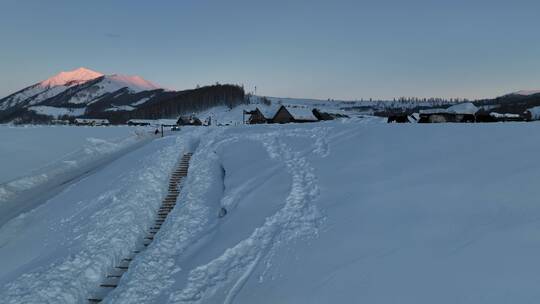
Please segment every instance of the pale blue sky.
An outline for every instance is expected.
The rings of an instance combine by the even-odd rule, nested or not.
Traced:
[[[273,96],[355,99],[366,98],[391,98],[400,96],[487,97],[523,89],[540,89],[540,1],[434,1],[419,0],[327,1],[239,0],[217,1],[146,1],[0,0],[0,97],[62,71],[84,66],[105,73],[136,74],[167,87],[181,89],[217,82],[244,84],[250,90],[256,85],[259,94]]]

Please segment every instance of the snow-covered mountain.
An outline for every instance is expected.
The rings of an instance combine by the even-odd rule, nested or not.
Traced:
[[[63,72],[17,92],[0,100],[0,111],[9,109],[15,107],[35,105],[45,100],[55,96],[63,92],[69,88],[103,76],[103,74],[82,67],[72,71]]]
[[[112,75],[107,75],[82,67],[72,71],[62,72],[52,77],[26,88],[0,100],[0,111],[4,110],[8,110],[15,107],[28,107],[38,105],[46,106],[55,103],[54,98],[69,90],[70,98],[63,98],[63,101],[68,104],[89,104],[108,93],[113,93],[126,88],[125,92],[136,93],[143,91],[160,89],[160,87],[138,76]]]
[[[214,106],[229,106],[246,101],[243,88],[235,85],[216,85],[198,88],[193,90],[179,91],[167,90],[139,76],[130,76],[118,74],[107,75],[85,68],[79,68],[72,71],[63,72],[10,95],[0,100],[0,122],[29,123],[47,123],[54,119],[60,118],[65,119],[76,117],[97,117],[110,119],[117,123],[122,123],[132,118],[170,118],[182,114],[205,110]]]

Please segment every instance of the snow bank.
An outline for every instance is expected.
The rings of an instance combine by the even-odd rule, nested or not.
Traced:
[[[102,128],[61,126],[49,127],[7,127],[3,126],[0,139],[4,143],[0,148],[0,164],[3,169],[0,173],[0,225],[10,218],[37,202],[32,202],[36,197],[43,196],[49,190],[64,184],[102,164],[145,143],[154,137],[143,130],[125,127],[112,127]]]
[[[19,216],[0,229],[0,297],[4,303],[84,303],[89,296],[92,290],[96,288],[109,269],[134,249],[141,236],[153,222],[153,218],[165,194],[170,172],[177,161],[183,146],[182,140],[172,137],[167,137],[152,142],[140,149],[126,155],[111,165],[80,181],[32,212]]]

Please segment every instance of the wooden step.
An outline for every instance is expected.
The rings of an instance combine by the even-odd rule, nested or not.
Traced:
[[[117,269],[126,270],[129,268],[126,266],[115,266],[114,268]]]
[[[99,286],[103,288],[101,292],[94,294],[92,298],[88,298],[89,303],[101,303],[104,297],[109,293],[109,289],[116,288],[120,279],[127,270],[134,257],[151,244],[155,236],[159,231],[162,225],[165,221],[168,215],[176,206],[183,184],[184,178],[188,176],[190,159],[193,154],[191,151],[182,155],[181,159],[175,166],[169,177],[168,191],[161,205],[158,210],[154,224],[149,228],[147,233],[142,242],[143,247],[139,247],[141,244],[140,242],[136,250],[132,250],[132,255],[125,258],[109,272]]]
[[[108,275],[105,277],[110,278],[120,278],[123,276],[121,275]]]
[[[111,288],[115,288],[118,286],[115,284],[100,284],[100,287]]]

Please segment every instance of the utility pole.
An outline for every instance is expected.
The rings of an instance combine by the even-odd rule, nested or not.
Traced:
[[[164,137],[164,132],[163,123],[161,126],[161,137]]]

